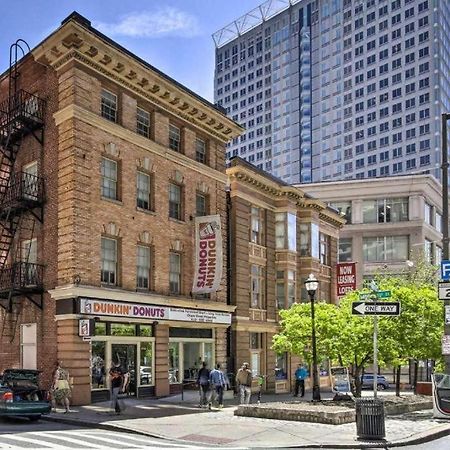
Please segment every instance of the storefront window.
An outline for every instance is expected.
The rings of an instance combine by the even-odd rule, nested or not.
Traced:
[[[204,361],[209,365],[207,366],[211,369],[213,366],[213,344],[211,343],[204,343]]]
[[[91,366],[91,381],[93,389],[101,389],[106,388],[106,379],[105,356],[105,351],[106,341],[92,341]]]
[[[140,347],[140,385],[150,385],[154,384],[153,381],[153,342],[141,342]]]
[[[136,334],[136,325],[132,324],[127,324],[111,323],[110,325],[111,329],[111,333],[109,333],[113,336],[135,336]]]
[[[287,353],[283,353],[281,354],[277,354],[276,359],[275,376],[276,380],[287,379]]]
[[[152,337],[152,326],[150,325],[140,325],[139,329],[139,333],[141,337]]]
[[[201,342],[184,342],[183,345],[183,362],[184,372],[183,381],[195,381],[197,378],[198,372],[202,366]]]
[[[94,335],[99,336],[105,336],[107,333],[106,327],[106,323],[104,322],[95,322],[95,328]]]
[[[180,383],[179,372],[179,367],[180,363],[179,358],[179,349],[180,343],[169,343],[169,383]]]

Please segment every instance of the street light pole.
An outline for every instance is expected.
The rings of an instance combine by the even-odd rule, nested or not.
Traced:
[[[442,207],[443,233],[443,237],[442,241],[443,247],[443,260],[449,260],[449,206],[448,183],[448,169],[449,165],[448,158],[448,148],[447,121],[450,120],[450,113],[442,113],[441,118],[441,152],[442,166],[441,164],[442,172],[442,199],[443,203]],[[445,373],[450,374],[450,355],[444,355],[445,367]],[[450,325],[444,325],[444,334],[450,335]],[[450,301],[446,300],[445,303],[446,306],[450,305]]]
[[[312,337],[312,344],[313,360],[312,367],[313,377],[312,400],[315,401],[321,401],[320,388],[320,384],[318,374],[317,354],[316,341],[315,318],[315,305],[314,300],[316,291],[318,287],[319,283],[313,274],[310,274],[308,278],[305,282],[305,286],[307,291],[310,298],[311,306]]]

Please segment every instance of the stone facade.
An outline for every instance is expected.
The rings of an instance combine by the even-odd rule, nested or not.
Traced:
[[[20,65],[20,87],[46,100],[46,108],[43,149],[39,149],[31,136],[27,137],[19,153],[16,168],[38,158],[40,175],[45,178],[47,195],[42,226],[37,226],[38,261],[45,265],[45,290],[43,308],[39,309],[24,298],[18,298],[16,304],[22,305],[19,316],[1,311],[0,369],[23,366],[17,329],[24,323],[37,323],[37,368],[43,371],[45,386],[50,386],[50,375],[57,358],[68,368],[74,384],[73,400],[77,405],[91,402],[93,363],[89,347],[104,346],[102,370],[107,371],[114,356],[113,345],[135,345],[129,365],[134,375],[135,391],[143,395],[167,395],[171,390],[168,374],[168,349],[172,328],[180,328],[172,334],[185,335],[190,343],[199,328],[211,334],[205,341],[198,340],[198,357],[226,364],[225,324],[128,319],[119,315],[96,317],[97,322],[105,326],[105,338],[94,337],[91,344],[78,336],[78,321],[96,316],[82,312],[80,298],[100,299],[104,302],[158,306],[230,314],[235,308],[226,304],[226,276],[222,280],[219,291],[207,297],[191,295],[194,270],[194,220],[197,213],[197,193],[207,199],[207,214],[220,214],[223,233],[224,266],[226,262],[225,142],[242,131],[238,126],[207,102],[106,38],[90,26],[87,20],[74,13],[63,22],[61,27],[31,52]],[[105,284],[102,280],[102,237],[115,242],[114,283]],[[138,245],[150,248],[149,289],[137,289],[137,249]],[[169,288],[169,252],[181,255],[180,293],[171,296]],[[117,166],[115,198],[107,198],[102,190],[106,178],[101,169],[105,158]],[[150,206],[145,209],[137,206],[137,171],[150,176]],[[103,89],[114,94],[117,100],[116,122],[102,117],[101,102]],[[169,186],[172,182],[181,188],[181,211],[178,219],[169,218]],[[178,377],[171,379],[177,385],[186,377],[187,351],[183,354],[183,339],[178,339]],[[150,121],[149,137],[137,133],[137,107],[149,112]],[[180,153],[169,148],[169,124],[174,124],[181,129]],[[150,359],[146,364],[151,371],[144,386],[137,380],[144,347]],[[114,322],[134,328],[135,338],[114,336]],[[197,138],[206,143],[206,162],[198,162],[196,156]],[[0,80],[0,100],[7,98],[8,76]],[[96,383],[103,395],[107,395],[108,381]],[[140,329],[150,325],[151,329],[145,336]]]
[[[339,229],[344,222],[337,213],[330,209],[323,203],[310,197],[302,190],[290,186],[238,158],[233,158],[227,171],[230,187],[231,221],[230,238],[232,243],[231,258],[232,271],[231,290],[232,304],[237,306],[233,321],[231,346],[232,364],[236,370],[245,362],[249,362],[254,373],[265,375],[264,388],[270,391],[285,392],[290,390],[294,372],[299,362],[298,357],[287,355],[280,358],[271,350],[272,340],[278,329],[278,309],[287,308],[293,303],[309,301],[303,283],[311,272],[321,281],[316,297],[323,301],[336,302],[336,278],[337,244]]]

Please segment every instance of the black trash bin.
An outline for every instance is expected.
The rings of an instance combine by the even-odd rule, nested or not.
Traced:
[[[357,439],[378,440],[384,439],[385,435],[384,401],[381,399],[364,399],[360,398],[356,400],[356,415]]]

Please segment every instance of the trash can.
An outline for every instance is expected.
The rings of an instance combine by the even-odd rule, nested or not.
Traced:
[[[364,399],[360,398],[356,400],[356,415],[357,439],[376,440],[384,439],[385,435],[384,401],[381,399]]]

